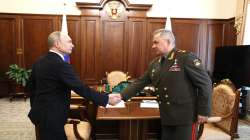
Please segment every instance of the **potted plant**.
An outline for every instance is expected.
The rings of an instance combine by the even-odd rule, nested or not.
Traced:
[[[26,69],[20,67],[16,64],[12,64],[9,66],[9,70],[4,74],[8,75],[8,78],[12,80],[13,81],[14,81],[10,86],[11,91],[9,93],[11,97],[10,99],[11,101],[13,97],[14,98],[17,95],[23,95],[25,98],[26,100],[26,95],[24,90],[26,86],[28,81],[31,74],[31,69],[26,70]]]
[[[24,87],[27,85],[27,82],[29,78],[31,73],[31,69],[27,70],[24,70],[26,69],[20,67],[16,64],[11,64],[9,67],[9,71],[6,72],[6,73],[9,77],[9,79],[13,80],[17,83],[16,84],[20,85]]]

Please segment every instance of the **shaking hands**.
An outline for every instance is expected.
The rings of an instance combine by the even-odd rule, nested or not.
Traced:
[[[112,93],[108,95],[109,97],[109,101],[107,102],[111,105],[115,105],[121,101],[121,97],[122,98],[120,93]]]

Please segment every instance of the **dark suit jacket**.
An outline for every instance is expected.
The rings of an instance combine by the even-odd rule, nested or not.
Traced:
[[[29,86],[31,91],[31,109],[28,116],[34,124],[41,128],[49,128],[58,129],[58,128],[62,129],[67,119],[67,115],[69,110],[70,100],[70,90],[73,90],[81,96],[89,100],[91,100],[95,103],[99,105],[105,106],[108,101],[108,95],[100,94],[92,90],[88,87],[82,84],[82,82],[76,74],[75,74],[71,65],[63,61],[61,57],[57,53],[50,52],[41,58],[33,65],[32,69],[31,82]]]
[[[161,119],[163,125],[177,125],[192,124],[196,120],[197,114],[207,116],[210,114],[211,103],[212,83],[206,71],[204,70],[200,60],[195,56],[191,53],[185,51],[173,49],[165,59],[163,62],[161,56],[152,61],[148,69],[142,77],[141,77],[122,92],[123,99],[127,100],[128,99],[133,96],[145,87],[146,85],[151,84],[155,87],[155,93],[158,97]]]

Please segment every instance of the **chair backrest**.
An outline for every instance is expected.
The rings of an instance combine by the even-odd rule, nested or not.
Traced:
[[[113,71],[109,73],[107,71],[106,74],[107,78],[107,82],[109,85],[111,90],[113,90],[111,89],[120,83],[124,81],[127,81],[130,76],[128,76],[128,73],[125,73],[121,71]]]
[[[232,82],[228,79],[224,79],[226,80],[222,80],[220,83],[216,84],[215,85],[213,89],[212,102],[212,116],[217,116],[222,117],[222,121],[220,121],[216,123],[214,123],[215,125],[223,130],[231,136],[235,135],[234,134],[237,130],[238,114],[239,96],[239,92],[235,87]]]
[[[88,101],[73,92],[71,92],[71,97],[70,112],[68,121],[66,125],[65,124],[65,129],[67,137],[70,140],[77,139],[81,140],[84,139],[90,139],[90,137],[95,138],[95,122],[96,112],[97,106],[90,101]]]

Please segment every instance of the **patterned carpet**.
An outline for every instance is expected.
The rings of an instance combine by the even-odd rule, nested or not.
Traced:
[[[28,99],[25,103],[24,99],[15,99],[11,102],[10,103],[8,98],[1,98],[0,101],[0,140],[35,140],[35,134],[34,127],[30,121],[27,116],[29,110],[30,108],[29,101]],[[250,140],[250,120],[249,122],[245,121],[239,121],[238,131],[240,136],[240,138],[236,140]]]
[[[0,99],[0,140],[35,140],[35,133],[33,124],[30,121],[27,116],[27,115],[30,108],[29,101],[28,99],[25,103],[24,99],[13,99],[15,100],[11,102],[10,103],[8,98],[4,98]]]
[[[235,140],[250,140],[250,123],[248,122],[247,122],[240,120],[238,124],[238,131],[240,138],[238,139]]]

